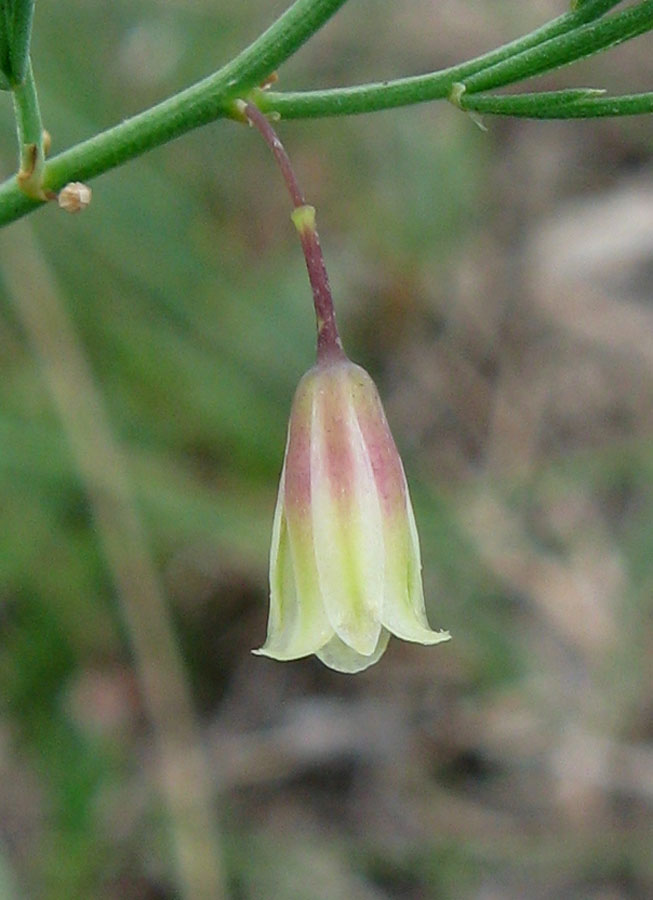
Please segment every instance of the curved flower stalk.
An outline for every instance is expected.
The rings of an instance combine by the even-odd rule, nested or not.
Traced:
[[[424,644],[435,644],[448,639],[449,633],[430,630],[425,611],[418,537],[404,472],[375,385],[367,373],[342,355],[322,360],[301,379],[294,399],[274,522],[270,563],[270,612],[267,641],[258,653],[280,660],[294,659],[315,653],[322,662],[335,670],[351,673],[365,669],[377,661],[384,652],[390,635]]]
[[[284,661],[316,654],[323,663],[340,672],[353,673],[366,669],[382,656],[391,635],[422,644],[435,644],[449,639],[449,632],[432,630],[427,620],[422,585],[419,541],[404,471],[375,386],[369,375],[345,356],[338,332],[331,293],[315,224],[315,209],[306,204],[283,146],[267,119],[254,105],[239,101],[235,112],[258,128],[274,153],[294,202],[293,220],[301,240],[312,290],[317,322],[317,364],[302,377],[293,402],[274,522],[270,560],[270,607],[267,641],[256,653]]]

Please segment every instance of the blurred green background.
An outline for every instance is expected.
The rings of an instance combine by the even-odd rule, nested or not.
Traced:
[[[151,778],[153,730],[138,673],[118,568],[134,547],[109,502],[109,538],[96,514],[114,475],[94,499],[88,488],[120,448],[144,538],[140,562],[155,567],[175,627],[207,752],[230,895],[245,900],[635,900],[653,896],[653,293],[653,120],[556,123],[486,119],[487,132],[444,103],[346,119],[278,124],[309,200],[316,205],[345,347],[376,379],[408,473],[423,545],[425,587],[431,624],[452,631],[452,643],[432,649],[393,642],[381,663],[357,677],[340,676],[312,659],[282,665],[250,655],[265,636],[268,541],[290,403],[297,380],[313,361],[314,326],[306,278],[283,187],[267,148],[253,131],[227,121],[208,126],[96,180],[92,206],[77,218],[47,207],[0,236],[0,898],[178,898],[161,804]],[[268,25],[285,2],[203,0],[37,3],[32,53],[44,120],[57,152],[213,71]],[[280,89],[332,86],[416,73],[462,61],[563,12],[565,2],[496,0],[384,3],[354,0],[281,71]],[[653,69],[649,36],[537,83],[541,87],[590,86],[625,92],[651,88]],[[14,172],[16,152],[9,96],[0,114],[2,177]],[[157,628],[143,609],[140,630],[156,645]]]

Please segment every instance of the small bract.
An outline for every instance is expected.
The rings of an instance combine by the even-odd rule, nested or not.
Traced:
[[[450,638],[449,632],[431,630],[425,614],[418,536],[404,472],[375,385],[367,373],[342,355],[321,361],[301,379],[294,399],[274,521],[270,562],[270,608],[267,640],[258,653],[283,661],[314,654],[330,668],[350,674],[365,669],[380,659],[391,635],[423,644],[435,644]]]

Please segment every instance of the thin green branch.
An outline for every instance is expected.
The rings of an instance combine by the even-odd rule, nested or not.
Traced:
[[[616,46],[653,28],[653,0],[646,0],[623,11],[582,26],[554,40],[549,40],[510,59],[491,67],[463,80],[468,93],[483,91],[527,79],[588,57],[608,48]]]
[[[72,179],[84,181],[118,166],[201,125],[227,115],[229,100],[246,92],[266,78],[307,40],[344,4],[347,0],[298,0],[261,35],[235,58],[217,72],[167,100],[60,154],[47,162],[43,173],[43,182],[46,189],[56,191]],[[12,178],[0,186],[0,226],[23,216],[38,205],[34,200],[21,194]]]
[[[229,100],[242,95],[263,81],[321,27],[347,0],[297,0],[294,4],[259,37],[236,57],[217,72],[174,96],[53,158],[47,165],[45,180],[49,187],[60,187],[73,174],[80,180],[88,179],[173,139],[184,133],[228,114]]]
[[[335,90],[294,93],[265,93],[256,87],[339,9],[346,0],[296,0],[293,6],[243,52],[216,73],[180,93],[49,160],[44,166],[43,183],[46,190],[55,191],[71,180],[87,180],[199,126],[222,117],[235,115],[233,103],[238,96],[250,98],[265,112],[278,112],[288,119],[360,113],[450,97],[454,84],[463,83],[466,101],[473,92],[514,82],[589,55],[653,27],[653,0],[645,0],[621,13],[605,16],[620,0],[586,0],[574,9],[529,34],[460,65],[426,75]],[[38,202],[20,192],[13,178],[0,186],[0,227],[35,209]]]
[[[0,2],[0,90],[11,90],[11,83],[9,79],[10,67],[10,25],[7,5]]]
[[[35,0],[15,0],[7,5],[7,25],[9,32],[9,56],[10,72],[7,73],[13,84],[23,83],[27,74],[32,24]]]
[[[616,96],[606,96],[604,91],[589,89],[573,89],[560,91],[497,96],[498,95],[462,94],[457,98],[456,103],[461,109],[485,114],[511,116],[540,119],[554,119],[587,118],[648,114],[653,112],[653,92]]]
[[[364,113],[429,101],[448,98],[454,84],[463,83],[468,94],[521,80],[573,61],[575,52],[584,57],[653,28],[653,0],[647,0],[637,6],[618,14],[595,21],[588,21],[589,15],[594,20],[609,8],[616,6],[615,2],[587,3],[574,12],[566,14],[537,30],[496,50],[459,65],[423,75],[338,89],[298,92],[262,92],[255,97],[261,111],[278,113],[284,118],[307,118]]]
[[[624,2],[624,0],[571,0],[570,7],[571,14],[577,16],[579,22],[588,22],[596,19],[603,15],[610,10]]]
[[[570,5],[572,13],[580,18],[578,20],[587,22],[596,19],[611,9],[619,5],[624,0],[573,0]]]
[[[28,58],[24,81],[13,86],[13,95],[19,153],[19,170],[17,176],[17,186],[28,197],[35,200],[43,200],[47,199],[43,189],[43,178],[45,157],[43,139],[43,128],[31,63]]]

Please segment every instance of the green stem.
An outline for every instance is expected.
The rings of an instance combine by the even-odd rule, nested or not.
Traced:
[[[587,22],[598,18],[611,9],[619,5],[624,0],[572,0],[570,5],[572,14],[579,17],[581,21]]]
[[[72,179],[84,181],[118,166],[201,125],[227,115],[230,100],[245,93],[263,80],[290,56],[342,6],[346,0],[298,0],[258,38],[229,63],[217,72],[178,94],[49,160],[45,167],[44,186],[55,192]],[[11,183],[5,182],[0,188],[0,226],[18,218],[36,208],[33,200],[20,196]]]
[[[10,54],[10,32],[9,11],[5,3],[0,3],[0,88],[3,90],[11,90],[11,82],[9,76],[11,71]]]
[[[199,126],[222,117],[234,115],[233,101],[239,96],[254,100],[264,112],[278,111],[287,118],[296,118],[359,113],[448,97],[455,83],[463,82],[468,93],[518,80],[573,60],[575,52],[584,56],[653,27],[652,0],[647,0],[621,14],[603,18],[604,13],[618,4],[618,0],[587,0],[574,9],[529,34],[466,63],[427,75],[336,90],[286,94],[258,92],[256,86],[289,57],[343,5],[346,0],[298,0],[243,52],[216,73],[163,102],[62,153],[47,162],[43,173],[43,188],[55,191],[71,180],[87,180]],[[32,211],[39,202],[21,192],[13,179],[0,185],[0,227]]]
[[[628,40],[653,28],[653,0],[644,1],[624,11],[582,26],[554,40],[549,40],[510,59],[477,73],[464,81],[467,93],[478,92],[524,80],[590,56]]]
[[[10,33],[9,58],[10,70],[8,74],[13,84],[22,83],[26,76],[29,63],[29,52],[35,0],[14,0],[10,12],[8,12],[7,29]]]
[[[653,113],[653,92],[618,96],[605,96],[604,92],[588,89],[562,90],[561,91],[498,96],[494,95],[464,94],[458,98],[457,103],[461,109],[483,114],[504,115],[540,119],[561,119],[635,115]]]
[[[43,177],[45,157],[43,143],[43,128],[31,63],[28,58],[24,81],[12,87],[19,149],[19,169],[17,177],[18,187],[23,193],[34,200],[46,200],[43,188]]]
[[[587,3],[574,12],[566,14],[530,34],[470,61],[439,71],[423,75],[338,89],[301,92],[260,92],[255,99],[261,111],[278,113],[284,118],[306,118],[363,113],[434,100],[448,98],[455,83],[462,83],[469,93],[512,83],[591,54],[653,28],[653,1],[649,0],[631,9],[596,22],[592,21],[608,9],[616,4],[612,1],[599,4]]]

